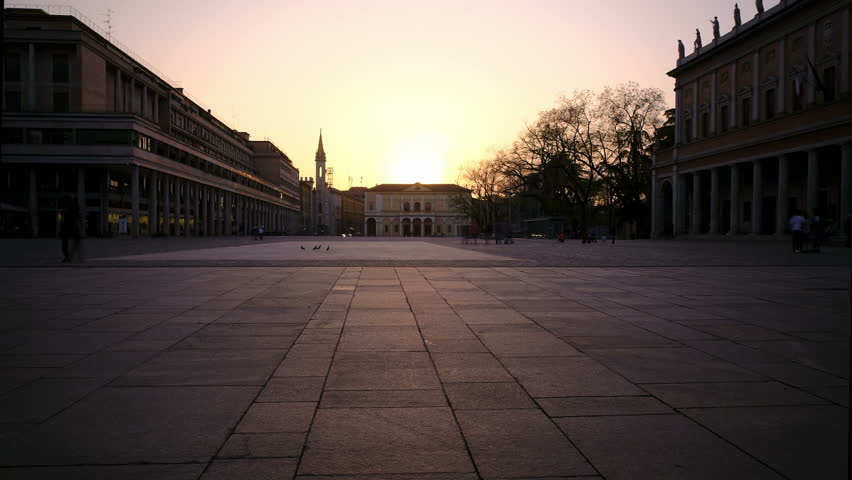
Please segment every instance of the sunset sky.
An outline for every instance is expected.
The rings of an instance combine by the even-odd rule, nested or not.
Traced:
[[[320,127],[336,188],[353,186],[400,182],[455,183],[459,165],[487,157],[495,150],[511,144],[526,122],[534,120],[538,112],[553,105],[557,97],[577,89],[596,89],[629,81],[664,90],[667,105],[673,105],[673,81],[665,74],[676,62],[676,39],[682,39],[690,53],[695,29],[700,27],[705,43],[712,38],[710,20],[717,14],[723,35],[732,28],[734,1],[725,0],[536,0],[324,1],[257,0],[248,2],[204,0],[131,2],[98,0],[80,0],[69,4],[91,19],[100,23],[111,8],[114,36],[213,110],[213,114],[258,139],[269,138],[293,159],[302,176],[314,176],[313,161]],[[755,15],[755,2],[739,2],[744,23]],[[779,1],[765,1],[767,10]]]

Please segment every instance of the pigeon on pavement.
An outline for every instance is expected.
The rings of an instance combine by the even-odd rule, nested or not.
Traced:
[[[305,250],[305,248],[301,245],[300,244],[300,249],[303,250]]]
[[[326,251],[330,250],[330,245],[328,245],[326,249]]]

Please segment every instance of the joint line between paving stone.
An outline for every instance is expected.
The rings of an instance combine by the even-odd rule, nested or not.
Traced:
[[[445,387],[445,383],[439,374],[433,358],[431,350],[427,347],[423,341],[423,334],[417,316],[409,301],[408,296],[403,286],[403,292],[405,296],[408,307],[415,319],[415,324],[431,364],[432,364],[435,375],[438,379],[440,384],[442,393],[455,423],[457,427],[465,448],[478,479],[483,479],[471,450],[470,446],[458,420],[455,409],[450,401]],[[416,268],[417,273],[434,289],[431,282],[420,270],[420,268]],[[396,268],[393,268],[398,280],[402,283]],[[442,300],[446,303],[446,299],[441,295]],[[440,294],[436,288],[436,293]]]
[[[275,373],[284,361],[300,336],[301,336],[310,320],[310,317],[302,327],[298,336],[294,339],[287,352],[275,366],[267,378],[263,385],[259,387],[257,394],[252,399],[248,406],[236,422],[233,427],[226,436],[222,444],[217,449],[215,453],[200,474],[198,478],[202,478],[210,468],[212,464],[219,456],[219,455],[231,436],[235,433],[236,429],[243,420],[251,408],[257,401],[264,389],[268,384],[270,380],[274,377]],[[304,452],[304,445],[301,453],[297,462],[295,473],[298,473],[298,466],[301,456]],[[321,303],[320,302],[311,314],[311,318],[320,307]],[[253,296],[252,299],[259,295],[267,289],[264,289]],[[307,431],[305,434],[305,444],[307,440]],[[332,291],[333,287],[326,294],[326,296]],[[342,275],[342,271],[338,278]],[[316,408],[314,414],[316,413]]]

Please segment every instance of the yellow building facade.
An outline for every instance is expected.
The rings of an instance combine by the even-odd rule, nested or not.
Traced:
[[[470,204],[471,191],[454,184],[415,184],[382,184],[365,190],[365,231],[368,236],[391,237],[402,237],[461,236],[464,227],[470,224],[470,217],[462,211],[461,205]]]

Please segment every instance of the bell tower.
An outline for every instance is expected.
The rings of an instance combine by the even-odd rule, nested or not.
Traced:
[[[315,157],[315,170],[316,174],[315,193],[315,222],[316,234],[327,234],[330,227],[330,209],[328,189],[326,181],[326,155],[324,151],[322,139],[322,133],[320,129],[318,148]]]

